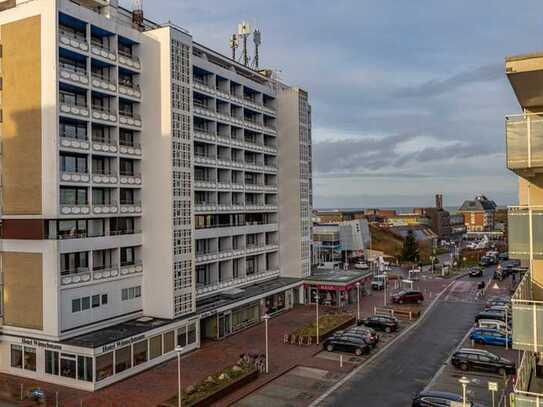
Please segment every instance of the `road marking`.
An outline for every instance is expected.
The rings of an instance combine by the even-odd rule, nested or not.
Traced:
[[[421,323],[421,322],[425,320],[428,314],[433,308],[437,302],[445,292],[457,282],[460,278],[465,277],[466,274],[458,276],[455,280],[450,283],[434,298],[432,302],[417,321],[401,333],[396,338],[389,342],[375,354],[366,360],[367,361],[356,368],[310,404],[308,407],[316,407],[329,396],[339,388],[349,381],[352,377],[369,364],[386,350],[394,344],[401,338],[405,336]]]

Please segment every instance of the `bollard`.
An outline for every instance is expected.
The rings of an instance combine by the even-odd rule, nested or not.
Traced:
[[[343,355],[340,355],[340,367],[343,368]]]
[[[56,407],[59,407],[59,394],[57,390],[56,395]]]
[[[23,384],[21,384],[20,387],[20,399],[22,402],[23,398]]]

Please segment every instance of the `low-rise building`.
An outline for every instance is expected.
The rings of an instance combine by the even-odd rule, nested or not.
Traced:
[[[468,232],[489,232],[494,230],[494,217],[497,206],[495,202],[483,195],[479,195],[472,200],[466,200],[459,209],[459,212],[463,214],[464,218],[464,223]]]

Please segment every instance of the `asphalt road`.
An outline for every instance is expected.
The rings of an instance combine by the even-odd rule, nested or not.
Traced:
[[[410,406],[414,395],[424,389],[441,366],[472,326],[474,316],[482,306],[475,299],[476,285],[481,278],[465,278],[456,282],[453,286],[428,313],[420,324],[370,363],[365,365],[347,382],[318,405],[324,406],[402,407]],[[493,270],[489,268],[485,272],[483,279],[487,280],[491,277]]]

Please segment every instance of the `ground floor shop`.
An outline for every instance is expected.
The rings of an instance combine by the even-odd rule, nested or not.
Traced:
[[[176,356],[175,346],[183,346],[183,354],[199,347],[199,329],[198,318],[181,321],[171,321],[149,318],[139,320],[130,321],[105,329],[60,342],[51,342],[43,340],[4,334],[1,338],[0,347],[1,370],[5,373],[90,391],[99,389],[156,365]]]
[[[308,303],[315,303],[318,298],[319,304],[327,306],[341,307],[356,303],[359,289],[361,298],[369,292],[372,278],[372,273],[368,272],[338,271],[326,271],[315,274],[304,280],[303,289],[305,298]]]

